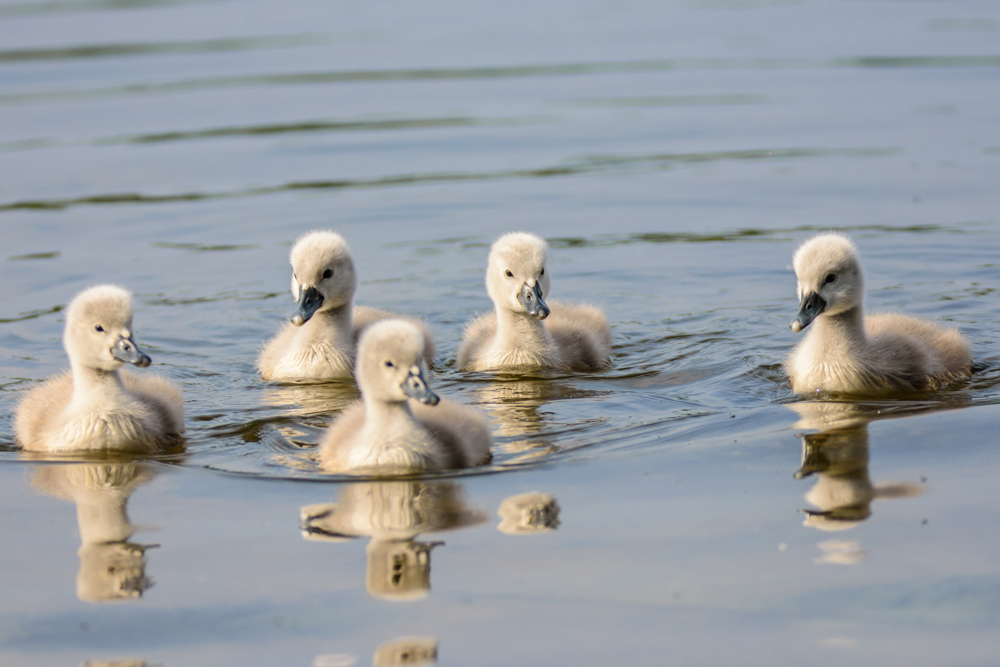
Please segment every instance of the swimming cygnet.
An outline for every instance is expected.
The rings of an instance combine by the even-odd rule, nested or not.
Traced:
[[[795,333],[812,324],[812,328],[784,363],[794,391],[801,394],[824,392],[869,395],[934,389],[971,374],[971,356],[968,343],[958,331],[896,313],[863,314],[863,278],[855,247],[847,237],[837,234],[823,234],[808,241],[795,252],[793,263],[798,280],[799,312],[789,326]]]
[[[383,310],[352,305],[357,283],[355,268],[347,243],[340,235],[331,231],[314,231],[301,236],[293,246],[290,256],[293,271],[291,290],[299,308],[280,332],[265,345],[258,358],[258,367],[263,379],[282,381],[317,381],[350,379],[353,373],[356,344],[362,331],[373,322],[389,318],[407,319],[422,329],[425,341],[423,356],[430,365],[433,361],[434,347],[429,331],[422,322]]]
[[[501,370],[527,368],[554,368],[564,370],[597,370],[610,362],[611,337],[606,318],[598,308],[587,305],[571,305],[543,300],[550,290],[550,276],[546,271],[547,245],[543,239],[531,233],[516,232],[505,234],[495,241],[490,251],[485,281],[489,295],[495,305],[495,312],[478,317],[467,326],[457,359],[461,370]]]
[[[387,320],[370,325],[359,341],[356,374],[362,400],[347,408],[332,425],[323,440],[319,454],[321,466],[327,472],[403,473],[461,468],[483,464],[491,459],[491,440],[484,416],[476,410],[438,397],[426,384],[427,367],[423,357],[426,344],[421,330],[412,323],[402,320]]]
[[[117,370],[125,363],[147,368],[151,359],[138,349],[133,339],[131,293],[117,286],[101,285],[86,290],[75,297],[67,308],[64,345],[70,360],[71,372],[50,379],[28,393],[18,407],[15,420],[15,432],[24,449],[32,451],[108,450],[146,452],[161,450],[177,443],[184,431],[182,393],[173,383],[156,376],[140,376]]]

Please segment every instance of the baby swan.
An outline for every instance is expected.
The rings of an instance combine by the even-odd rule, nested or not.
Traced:
[[[812,328],[784,363],[794,391],[801,394],[822,392],[870,395],[934,389],[971,374],[971,356],[968,343],[958,331],[899,314],[885,313],[863,316],[863,278],[855,247],[847,237],[833,233],[816,236],[795,251],[793,262],[798,281],[797,293],[801,301],[797,316],[789,326],[796,333],[813,323]]]
[[[293,246],[290,256],[293,271],[291,291],[298,304],[298,309],[279,333],[266,344],[258,357],[258,367],[263,379],[281,381],[318,381],[351,379],[353,371],[356,343],[362,331],[373,322],[391,317],[412,319],[382,310],[366,307],[353,307],[353,301],[357,280],[354,264],[346,241],[338,234],[331,231],[314,231],[301,236]],[[434,346],[426,326],[416,320],[410,320],[423,330],[425,345],[423,353],[429,364],[433,362]]]
[[[356,376],[363,399],[348,407],[331,426],[324,438],[319,453],[321,467],[328,472],[377,473],[406,473],[461,468],[487,463],[491,458],[491,440],[484,417],[476,410],[438,397],[426,384],[427,367],[423,357],[426,345],[422,331],[412,323],[404,320],[388,320],[371,324],[359,341]]]
[[[104,450],[150,452],[161,450],[177,443],[184,431],[182,393],[175,385],[157,376],[139,376],[117,370],[125,363],[147,368],[151,359],[138,349],[132,337],[132,309],[130,292],[116,286],[101,285],[82,291],[67,307],[64,345],[70,360],[71,371],[51,379],[31,390],[19,404],[15,419],[15,433],[25,450],[59,452],[86,450]]]
[[[478,317],[467,325],[457,359],[461,370],[501,370],[531,368],[554,368],[564,370],[595,370],[605,367],[610,361],[611,336],[606,318],[598,308],[587,305],[572,305],[542,300],[550,292],[550,276],[546,273],[547,245],[543,239],[531,233],[517,232],[506,234],[497,239],[491,247],[485,281],[488,293],[495,305],[495,312]]]

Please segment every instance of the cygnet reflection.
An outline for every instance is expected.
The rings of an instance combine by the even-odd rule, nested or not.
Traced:
[[[321,384],[292,384],[268,385],[262,388],[262,402],[267,405],[282,408],[287,414],[298,417],[323,416],[324,425],[329,422],[329,415],[338,413],[360,397],[360,393],[354,383],[330,382]]]
[[[802,417],[795,425],[795,429],[815,429],[820,432],[802,435],[803,449],[801,468],[794,476],[799,479],[816,474],[819,479],[804,497],[815,509],[802,510],[807,515],[803,525],[829,532],[851,529],[871,517],[871,505],[874,500],[913,497],[923,492],[921,486],[910,483],[872,483],[869,474],[869,445],[868,424],[875,416],[853,403],[824,401],[795,403],[788,406]],[[853,541],[849,549],[838,543],[827,543],[825,562],[858,562],[863,556],[863,551]]]
[[[146,667],[150,664],[146,660],[142,659],[117,659],[113,660],[88,661],[81,664],[81,667]]]
[[[426,596],[430,588],[430,558],[432,549],[444,542],[424,542],[414,539],[421,533],[435,533],[467,527],[484,522],[486,518],[482,512],[468,507],[462,485],[452,482],[427,482],[414,480],[359,483],[344,485],[336,503],[317,504],[303,507],[300,513],[303,539],[334,542],[368,535],[366,589],[374,597],[396,600],[418,599]]]
[[[560,508],[554,496],[550,494],[538,492],[529,492],[508,497],[501,502],[497,514],[502,519],[497,529],[506,534],[516,535],[548,532],[556,529],[560,523],[559,516]]]
[[[490,416],[497,441],[495,448],[514,457],[506,462],[512,464],[531,461],[551,455],[557,449],[545,432],[554,426],[552,416],[543,409],[546,404],[561,399],[595,396],[598,392],[577,388],[557,380],[535,378],[513,380],[500,379],[478,385],[475,390],[476,404]]]
[[[374,667],[391,667],[403,665],[431,665],[437,662],[438,643],[437,639],[429,637],[404,637],[385,642],[375,650],[373,661]]]
[[[145,574],[145,550],[150,547],[129,541],[135,530],[127,515],[126,504],[134,490],[156,476],[149,466],[133,463],[48,465],[35,469],[31,483],[38,490],[76,503],[81,545],[79,550],[80,566],[77,578],[77,597],[85,602],[115,602],[139,598],[154,583]]]
[[[437,664],[438,640],[432,637],[402,637],[385,642],[377,647],[374,654],[372,664],[376,667],[415,666]],[[324,654],[315,657],[312,663],[313,667],[349,667],[357,663],[357,657],[351,654]]]

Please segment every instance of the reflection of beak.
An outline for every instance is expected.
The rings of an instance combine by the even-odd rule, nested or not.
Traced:
[[[126,363],[133,364],[139,367],[148,367],[151,363],[150,357],[140,351],[132,339],[120,336],[113,345],[110,351],[111,355],[118,360]]]
[[[871,516],[870,502],[858,502],[852,504],[834,508],[831,510],[826,511],[807,509],[800,509],[799,512],[805,514],[811,518],[820,520],[835,525],[839,522],[843,522],[841,525],[849,527],[854,523],[863,521]]]
[[[792,331],[797,333],[806,327],[820,314],[825,310],[827,303],[815,292],[809,292],[803,296],[796,318],[789,325]]]
[[[809,440],[810,436],[806,436],[803,441],[804,447],[801,468],[793,475],[794,479],[803,479],[815,473],[821,473],[830,469],[830,462],[825,452],[822,442],[818,443],[814,443]]]
[[[299,308],[291,318],[291,322],[296,326],[301,326],[311,318],[322,304],[323,297],[314,286],[304,290],[300,288],[300,294],[298,302]]]
[[[527,285],[523,285],[518,295],[518,299],[529,315],[539,320],[543,320],[551,313],[550,309],[543,300],[540,285],[537,281],[532,288]]]
[[[434,392],[430,390],[426,382],[421,365],[415,365],[410,368],[409,374],[401,386],[401,389],[404,394],[422,403],[433,406],[438,404],[440,399]]]

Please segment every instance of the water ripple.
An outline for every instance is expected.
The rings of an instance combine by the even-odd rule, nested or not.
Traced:
[[[279,74],[209,77],[158,83],[138,83],[94,89],[41,91],[0,95],[0,105],[108,98],[243,87],[333,84],[371,82],[474,80],[563,76],[581,76],[685,70],[730,70],[855,69],[969,68],[1000,67],[1000,55],[970,56],[867,56],[827,59],[785,58],[705,58],[473,67],[297,72]]]
[[[165,194],[117,193],[58,199],[21,200],[0,205],[0,212],[20,210],[61,210],[82,205],[156,204],[251,197],[306,190],[331,190],[380,188],[433,183],[452,183],[470,181],[491,181],[526,178],[543,178],[575,175],[645,166],[661,168],[676,164],[700,163],[733,160],[778,160],[821,157],[878,157],[902,154],[902,148],[858,148],[836,149],[812,148],[786,148],[664,154],[618,155],[595,156],[546,167],[485,172],[438,172],[392,175],[369,178],[303,181],[290,182],[285,184],[227,191]]]
[[[503,127],[534,124],[545,121],[541,117],[499,118],[446,117],[428,117],[424,118],[391,118],[346,120],[324,119],[294,122],[221,127],[193,130],[182,130],[152,133],[111,136],[82,141],[63,141],[45,138],[38,138],[0,143],[0,152],[18,151],[76,146],[138,145],[226,138],[263,137],[290,134],[345,132],[378,132],[399,130],[471,127]]]
[[[46,315],[58,313],[62,311],[65,305],[57,305],[47,308],[35,310],[22,313],[15,317],[9,318],[0,318],[0,324],[5,324],[24,321],[38,318]]]
[[[36,61],[85,59],[113,57],[173,54],[188,54],[238,51],[287,47],[321,43],[329,39],[323,35],[311,33],[297,35],[239,38],[223,38],[195,41],[140,43],[99,44],[64,47],[0,50],[0,64]]]
[[[50,14],[72,13],[100,11],[141,10],[151,8],[180,6],[194,4],[205,4],[220,1],[218,0],[50,0],[38,2],[23,2],[0,5],[0,18],[10,17],[14,18]]]

